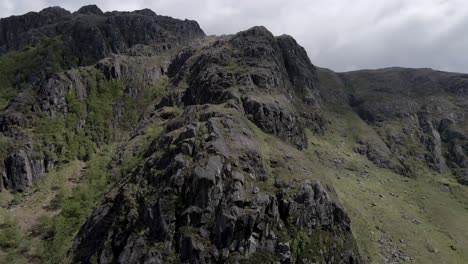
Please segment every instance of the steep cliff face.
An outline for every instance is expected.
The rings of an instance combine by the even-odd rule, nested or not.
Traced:
[[[68,59],[75,59],[79,65],[89,65],[113,53],[120,53],[137,44],[160,44],[165,49],[169,49],[194,38],[204,36],[203,32],[195,21],[183,21],[164,16],[160,16],[149,10],[142,10],[131,12],[110,12],[104,13],[96,6],[86,6],[73,13],[58,7],[47,8],[37,13],[33,12],[23,15],[0,19],[0,55],[12,50],[20,50],[28,46],[37,46],[44,38],[58,38],[62,40],[65,48],[74,56]]]

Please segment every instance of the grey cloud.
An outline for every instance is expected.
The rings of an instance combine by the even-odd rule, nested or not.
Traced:
[[[195,1],[169,0],[108,1],[104,0],[89,1],[75,0],[0,0],[0,16],[18,15],[30,11],[38,11],[44,7],[58,5],[73,11],[86,4],[96,4],[105,11],[116,10],[130,10],[149,8],[160,14],[197,20],[207,34],[232,34],[255,25],[263,25],[270,29],[275,35],[288,34],[296,38],[299,43],[305,47],[313,63],[322,67],[327,67],[338,71],[395,66],[412,67],[429,67],[442,70],[464,72],[468,72],[468,59],[465,51],[468,46],[468,37],[464,31],[468,22],[468,2],[461,0],[357,0],[353,1],[341,0],[291,0],[287,1],[275,0],[199,0]]]

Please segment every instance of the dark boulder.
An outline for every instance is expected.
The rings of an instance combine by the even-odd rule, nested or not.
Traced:
[[[38,179],[39,179],[46,170],[47,164],[44,159],[39,157],[35,157],[35,154],[30,151],[22,149],[16,149],[10,153],[5,162],[5,175],[3,175],[3,184],[7,189],[15,191],[20,192],[28,190],[31,185]]]

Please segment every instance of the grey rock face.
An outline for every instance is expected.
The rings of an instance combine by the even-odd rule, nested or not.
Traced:
[[[427,118],[427,112],[418,112],[418,118],[422,131],[424,134],[421,139],[422,143],[424,144],[426,148],[429,153],[426,156],[426,160],[430,167],[438,172],[443,173],[447,170],[446,165],[442,150],[442,143],[441,138],[439,132],[435,129],[431,123]]]
[[[186,20],[182,21],[168,17],[158,16],[153,13],[143,10],[132,12],[115,12],[103,14],[97,6],[92,5],[83,7],[73,14],[63,9],[57,7],[45,9],[38,13],[32,12],[25,15],[6,18],[0,20],[0,54],[13,50],[18,50],[29,45],[36,46],[42,39],[58,37],[63,40],[65,48],[78,59],[79,65],[89,65],[113,53],[120,53],[137,44],[160,44],[169,49],[194,38],[205,36],[203,32],[195,21]]]
[[[0,164],[0,191],[4,190],[4,182],[3,182],[6,177],[7,177],[6,172],[4,168],[4,165]]]
[[[323,126],[323,120],[320,116],[320,111],[318,83],[314,66],[309,61],[303,49],[291,37],[283,36],[277,39],[263,27],[255,27],[230,37],[222,37],[211,43],[205,44],[204,52],[196,54],[193,47],[187,48],[177,55],[168,69],[168,74],[176,87],[182,87],[177,92],[183,96],[172,93],[167,96],[164,101],[166,105],[181,103],[187,105],[213,103],[218,104],[231,100],[237,103],[241,102],[246,115],[254,123],[264,131],[278,136],[302,149],[307,147],[307,140],[304,129],[304,125],[308,125],[318,132]],[[291,99],[298,102],[298,107],[289,103]],[[183,87],[184,81],[188,86],[187,90]],[[271,100],[275,96],[280,100]]]
[[[368,142],[363,140],[359,140],[357,146],[353,150],[358,153],[365,156],[377,166],[381,168],[387,168],[395,172],[403,175],[407,175],[408,173],[407,169],[396,159],[392,156],[394,155],[390,149],[385,145],[377,144],[374,142]]]
[[[0,112],[0,132],[9,137],[13,137],[17,132],[17,127],[26,128],[32,127],[33,123],[33,118],[26,113],[31,111],[31,105],[34,101],[34,98],[26,92],[21,92],[14,98],[10,101],[7,107],[4,111]]]
[[[36,126],[38,117],[43,116],[54,118],[68,115],[67,95],[71,93],[82,102],[86,102],[89,90],[87,79],[97,72],[103,73],[108,81],[119,80],[126,88],[126,93],[133,98],[140,98],[144,92],[167,72],[170,50],[189,41],[205,35],[196,22],[175,20],[169,17],[158,16],[146,9],[134,12],[116,12],[103,14],[96,6],[85,6],[73,14],[61,8],[49,8],[37,13],[32,12],[22,16],[0,19],[0,54],[13,50],[20,49],[28,45],[35,45],[50,37],[57,37],[63,41],[67,50],[66,59],[71,60],[78,58],[81,64],[91,64],[100,60],[96,65],[79,69],[73,69],[57,74],[38,76],[30,85],[30,89],[18,94],[0,115],[0,132],[13,140],[15,147],[12,151],[25,151],[27,153],[11,155],[9,159],[1,162],[8,163],[3,186],[12,190],[24,190],[45,173],[47,167],[40,164],[52,164],[57,161],[48,160],[41,148],[34,150],[34,158],[30,157],[29,147],[23,148],[23,142],[29,142],[33,140],[21,130]],[[112,122],[114,127],[118,126],[124,114],[124,104],[114,107],[115,114]],[[86,123],[87,113],[85,108],[77,128],[81,127]],[[60,152],[60,149],[46,149],[51,152]],[[150,44],[153,46],[145,46],[141,44]],[[126,53],[119,55],[112,53]]]
[[[243,99],[243,107],[249,119],[265,132],[273,134],[295,145],[300,149],[307,148],[307,137],[299,121],[297,116],[288,112],[287,110],[281,109],[279,105],[273,104],[269,105],[260,103],[245,97]]]
[[[290,36],[284,35],[276,38],[282,53],[287,73],[291,82],[295,87],[295,91],[310,107],[320,108],[320,96],[319,89],[317,89],[319,82],[317,75],[316,69],[311,62],[304,49]]]
[[[437,172],[443,173],[450,169],[455,172],[467,167],[467,127],[465,81],[467,76],[462,74],[450,73],[421,69],[390,68],[372,71],[358,71],[341,74],[343,85],[343,89],[347,91],[350,105],[359,115],[364,120],[374,128],[391,152],[390,156],[404,166],[404,170],[394,169],[399,167],[383,165],[401,174],[412,175],[416,162],[423,161],[429,168]],[[381,160],[367,155],[372,161]],[[383,162],[376,162],[380,167]]]
[[[16,16],[0,19],[0,54],[3,54],[11,50],[16,50],[29,45],[37,45],[41,38],[50,37],[54,32],[54,30],[50,29],[50,25],[57,23],[65,23],[70,17],[71,13],[68,11],[59,7],[49,7],[37,13],[35,12],[31,12],[21,16]],[[40,30],[43,26],[45,30]]]
[[[130,262],[161,263],[176,259],[183,263],[219,263],[234,262],[264,254],[283,263],[308,262],[361,263],[350,229],[349,218],[333,196],[333,189],[318,182],[307,182],[291,184],[285,189],[278,185],[272,189],[265,188],[272,179],[263,151],[250,121],[267,133],[275,135],[300,149],[308,146],[304,128],[307,124],[289,98],[297,99],[297,107],[311,105],[300,97],[308,90],[312,96],[317,96],[314,69],[294,40],[284,39],[282,45],[286,60],[276,38],[264,28],[256,27],[245,32],[192,44],[176,55],[167,69],[170,86],[168,94],[161,100],[151,118],[166,120],[163,133],[148,145],[138,169],[125,177],[129,180],[111,192],[82,228],[69,254],[76,262],[87,262],[95,256],[102,263],[126,263]],[[311,243],[320,236],[326,236],[332,242],[323,247],[323,254],[307,256],[291,247],[291,240],[304,238],[303,243]],[[100,66],[112,78],[118,78],[124,68],[113,62]],[[167,106],[182,107],[184,112],[168,119],[157,110]],[[321,108],[317,105],[303,114],[316,114]],[[337,248],[338,241],[346,241],[344,247]],[[295,63],[295,52],[301,58]],[[273,95],[280,100],[269,100]],[[305,73],[300,73],[302,68],[308,69]]]
[[[72,92],[80,99],[83,100],[87,98],[87,90],[86,86],[77,70],[71,70],[61,74],[54,75],[47,79],[43,84],[39,86],[37,92],[39,97],[37,104],[43,113],[46,113],[49,117],[54,117],[60,114],[67,113],[67,106],[66,97],[67,93]]]
[[[288,241],[279,240],[275,233],[285,233],[290,240],[296,233],[287,231],[289,227],[309,234],[312,240],[315,232],[324,232],[333,239],[342,239],[353,245],[348,218],[342,208],[328,195],[331,191],[319,183],[306,182],[293,188],[290,193],[280,189],[272,193],[263,190],[249,191],[250,185],[267,180],[270,176],[264,168],[258,145],[252,132],[239,117],[228,116],[209,107],[189,106],[197,109],[199,117],[174,130],[166,128],[167,133],[148,149],[148,158],[140,170],[134,172],[129,183],[107,197],[106,202],[96,210],[81,231],[72,250],[75,261],[86,262],[94,255],[104,263],[138,261],[162,262],[174,256],[184,263],[214,263],[238,260],[249,257],[259,252],[265,252],[285,263],[292,263],[297,259],[302,261],[301,256],[292,256]],[[327,258],[343,263],[359,263],[359,257],[352,246],[339,253],[330,245]],[[182,145],[188,142],[194,142],[194,152],[190,155],[182,154]],[[216,116],[208,118],[204,127],[204,115],[214,110]],[[162,150],[162,156],[150,154]],[[179,118],[184,119],[184,115],[190,115],[191,111],[187,111]],[[143,185],[150,191],[152,195],[145,193]],[[138,237],[135,230],[143,230]],[[144,246],[134,247],[142,242]]]
[[[34,153],[28,153],[26,150],[20,149],[14,151],[10,153],[8,157],[5,161],[5,172],[3,176],[3,184],[7,189],[16,191],[20,192],[25,191],[38,179],[39,179],[46,170],[47,165],[44,164],[44,160],[40,158],[34,157]]]
[[[462,170],[457,176],[457,179],[459,183],[464,185],[468,185],[468,169],[466,169]]]

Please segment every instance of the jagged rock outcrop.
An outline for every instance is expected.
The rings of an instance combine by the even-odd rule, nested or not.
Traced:
[[[319,130],[323,128],[323,123],[320,117],[319,94],[317,78],[312,64],[304,55],[304,49],[285,35],[277,39],[263,27],[255,27],[230,37],[223,37],[216,40],[209,48],[209,52],[195,55],[193,49],[187,49],[180,53],[169,67],[168,73],[172,78],[175,86],[182,87],[186,83],[189,89],[176,91],[167,96],[164,101],[173,103],[179,101],[187,105],[194,104],[217,103],[232,99],[238,102],[242,102],[242,106],[249,119],[266,132],[276,135],[300,148],[307,148],[307,140],[304,129],[307,122],[316,124],[313,130]],[[297,106],[289,104],[289,100],[298,101]],[[312,101],[316,102],[313,107],[309,107]]]
[[[428,152],[426,156],[426,162],[429,164],[430,168],[442,173],[446,172],[446,166],[442,151],[442,144],[440,135],[438,131],[434,127],[427,117],[427,112],[420,112],[416,115],[418,116],[419,124],[423,133],[421,137],[421,142],[425,147]]]
[[[261,147],[256,141],[254,133],[240,116],[240,112],[227,114],[213,106],[189,106],[180,117],[167,123],[164,135],[151,144],[145,155],[147,159],[130,177],[128,182],[111,192],[104,203],[96,211],[81,231],[72,250],[75,261],[87,263],[92,257],[102,263],[165,263],[177,258],[183,263],[223,263],[262,255],[282,263],[306,263],[310,261],[321,261],[325,263],[360,263],[350,230],[349,220],[341,206],[330,195],[331,191],[319,183],[306,182],[286,189],[281,188],[270,190],[256,187],[272,177],[265,167],[261,152]],[[296,247],[291,249],[291,243],[302,243],[301,247],[312,246],[314,239],[323,239],[331,242],[319,252],[312,250],[302,251]]]
[[[33,156],[36,155],[27,150],[23,149],[16,149],[12,152],[11,152],[5,161],[5,173],[3,176],[3,183],[4,187],[10,190],[16,191],[20,192],[25,191],[38,179],[42,176],[45,171],[47,166],[44,162],[44,160]]]
[[[31,105],[34,101],[34,98],[26,91],[21,92],[9,102],[8,106],[5,110],[0,113],[0,132],[6,136],[11,137],[15,135],[18,127],[27,128],[32,127],[33,123],[33,118],[28,114],[32,108]]]
[[[183,21],[167,17],[159,16],[147,10],[131,12],[121,12],[103,13],[95,6],[85,6],[73,14],[59,7],[48,8],[38,13],[32,12],[22,16],[0,19],[0,54],[13,50],[18,50],[30,45],[35,46],[50,38],[59,38],[66,52],[62,54],[68,62],[78,60],[78,64],[86,65],[98,62],[95,66],[56,73],[45,73],[43,68],[29,76],[29,87],[12,99],[7,107],[0,115],[0,132],[15,142],[11,152],[24,153],[12,155],[3,162],[8,163],[3,186],[12,190],[25,190],[44,174],[51,165],[58,161],[43,152],[59,154],[63,151],[61,147],[41,146],[37,144],[27,148],[22,148],[24,141],[38,141],[20,130],[38,127],[43,121],[37,121],[45,115],[49,118],[58,118],[68,113],[67,97],[77,97],[78,102],[86,102],[90,88],[89,79],[95,79],[95,75],[103,74],[106,81],[120,81],[126,88],[125,93],[136,100],[150,95],[144,93],[160,79],[167,71],[170,51],[180,45],[205,35],[196,22],[187,20]],[[118,106],[114,106],[115,116],[112,121],[112,127],[118,127],[124,117],[124,105],[121,101]],[[84,128],[87,117],[86,105],[80,114],[76,129]],[[41,64],[48,65],[49,56],[45,56]],[[33,148],[35,153],[32,158],[30,154]],[[24,86],[24,83],[17,83],[16,86]],[[153,46],[145,46],[141,44],[150,44]],[[67,66],[77,66],[72,63]],[[45,166],[36,164],[50,164]]]
[[[96,15],[100,16],[105,14],[95,5],[87,5],[82,7],[75,12],[77,14],[92,15]]]
[[[279,46],[282,52],[285,65],[290,81],[294,86],[299,97],[300,97],[310,106],[318,109],[320,106],[320,90],[316,88],[319,86],[319,82],[316,69],[310,61],[304,48],[297,44],[297,43],[291,36],[283,35],[276,38]]]
[[[302,115],[319,114],[319,103],[307,110],[311,100],[301,100],[305,91],[319,101],[315,69],[305,56],[302,48],[286,36],[281,51],[277,39],[263,27],[256,27],[238,34],[194,43],[180,52],[165,71],[170,79],[168,92],[155,107],[150,119],[165,120],[163,133],[147,147],[137,169],[125,176],[127,180],[110,193],[81,230],[69,255],[76,261],[86,263],[94,259],[101,263],[164,263],[175,260],[185,263],[224,263],[259,257],[283,263],[306,263],[310,262],[337,263],[361,263],[350,228],[349,218],[334,196],[332,189],[317,182],[308,181],[301,183],[277,185],[265,159],[264,148],[251,126],[256,126],[265,132],[276,136],[299,149],[307,148],[306,125]],[[183,107],[183,112],[175,117],[167,118],[162,110],[168,107]],[[117,67],[106,67],[109,76],[116,78],[121,70]],[[313,249],[318,240],[327,242],[322,247]],[[301,67],[308,70],[301,73]]]
[[[0,55],[12,50],[19,50],[29,45],[35,46],[45,39],[59,37],[63,42],[64,48],[69,52],[70,60],[77,60],[79,65],[89,65],[114,53],[122,53],[137,44],[160,44],[166,49],[170,49],[195,38],[205,36],[196,21],[186,20],[182,21],[143,10],[132,12],[110,12],[104,13],[96,6],[92,5],[83,7],[73,14],[59,7],[47,8],[37,13],[31,12],[25,15],[0,19]]]
[[[38,98],[37,105],[42,112],[52,117],[54,117],[60,114],[67,113],[67,108],[66,95],[70,92],[76,94],[79,99],[83,100],[87,98],[87,90],[81,75],[77,70],[71,70],[61,74],[57,74],[50,77],[41,85],[37,88]]]
[[[266,104],[243,97],[243,106],[248,118],[265,132],[273,134],[295,145],[300,149],[307,148],[307,137],[298,117],[290,113],[276,104]]]
[[[387,168],[399,174],[404,175],[408,175],[409,172],[407,170],[394,156],[394,153],[382,142],[370,141],[363,138],[358,140],[356,146],[352,149],[356,152],[367,157],[367,158],[377,166],[381,168]]]
[[[53,75],[36,87],[36,98],[24,98],[32,95],[18,95],[4,112],[0,114],[0,131],[15,143],[10,152],[21,151],[22,155],[11,155],[5,160],[6,174],[3,187],[14,191],[18,190],[25,191],[55,163],[60,161],[45,153],[62,153],[62,147],[50,145],[41,147],[37,142],[40,135],[30,135],[21,131],[20,129],[33,128],[42,124],[38,119],[45,118],[49,119],[60,118],[69,114],[70,108],[77,107],[66,100],[71,97],[77,100],[74,104],[83,104],[75,129],[85,129],[88,115],[88,110],[86,104],[90,90],[90,79],[94,82],[117,81],[124,86],[126,95],[137,100],[149,96],[145,91],[156,84],[162,77],[167,68],[168,62],[167,55],[157,56],[157,63],[154,58],[136,54],[132,56],[116,55],[98,62],[95,67],[89,67],[78,70],[74,69],[58,74]],[[123,122],[125,105],[121,103],[113,106],[114,117],[109,125],[116,129]],[[29,142],[25,151],[23,147],[25,141]],[[48,164],[47,166],[36,164]],[[34,112],[30,113],[32,108]]]
[[[7,18],[0,19],[0,54],[3,54],[11,50],[18,50],[28,45],[37,45],[41,39],[47,37],[52,37],[55,32],[50,26],[56,23],[65,23],[70,17],[71,13],[63,8],[57,7],[50,7],[38,12],[31,12],[21,16],[14,16]]]
[[[457,122],[451,119],[445,118],[440,121],[438,126],[438,130],[442,140],[445,149],[444,153],[446,158],[447,167],[456,168],[457,172],[456,171],[455,175],[461,184],[468,185],[468,138],[461,125]]]

